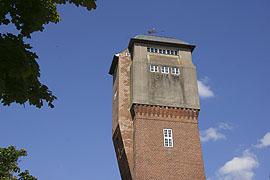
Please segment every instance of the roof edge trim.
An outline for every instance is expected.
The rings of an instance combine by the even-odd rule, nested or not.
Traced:
[[[110,69],[108,73],[111,75],[113,75],[115,68],[118,63],[119,58],[119,54],[115,54],[113,57],[112,63],[111,64]]]

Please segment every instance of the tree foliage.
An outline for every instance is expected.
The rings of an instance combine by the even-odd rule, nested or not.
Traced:
[[[18,166],[18,162],[20,157],[22,157],[27,156],[27,152],[24,149],[18,150],[13,146],[9,146],[8,148],[0,148],[0,179],[3,180],[36,180],[38,179],[31,175],[30,175],[28,170],[21,172],[20,168]]]
[[[31,38],[31,33],[38,31],[43,31],[45,25],[51,22],[56,23],[60,21],[60,17],[57,11],[57,5],[68,3],[78,6],[86,7],[89,10],[96,8],[95,0],[0,0],[0,26],[11,24],[15,26],[18,31],[18,34],[6,33],[7,34],[0,33],[0,100],[3,105],[9,105],[14,102],[16,103],[23,104],[28,101],[30,105],[33,105],[39,108],[43,106],[44,99],[52,109],[54,107],[52,103],[56,98],[48,88],[47,86],[42,84],[39,80],[40,74],[40,69],[37,61],[38,57],[36,53],[30,51],[32,47],[24,42],[24,38]]]

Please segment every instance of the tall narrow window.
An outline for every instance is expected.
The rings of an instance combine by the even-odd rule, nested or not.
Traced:
[[[117,94],[117,90],[115,90],[114,96],[114,100],[116,100]]]
[[[177,67],[172,67],[171,69],[171,73],[174,75],[179,75],[180,73],[179,68]]]
[[[167,147],[173,147],[173,140],[172,129],[163,129],[164,139],[164,146]]]
[[[156,65],[150,65],[150,71],[153,72],[158,72],[158,66]]]
[[[169,67],[165,66],[162,66],[161,69],[161,73],[168,74],[169,72]]]

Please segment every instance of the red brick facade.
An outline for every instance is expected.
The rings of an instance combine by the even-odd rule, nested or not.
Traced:
[[[161,180],[167,179],[180,180],[204,180],[205,178],[202,155],[199,136],[198,123],[198,110],[184,109],[180,108],[156,106],[142,105],[137,104],[132,106],[132,110],[134,125],[134,178],[140,180],[146,180],[150,179]],[[173,147],[165,147],[164,144],[163,129],[172,129],[173,135]]]

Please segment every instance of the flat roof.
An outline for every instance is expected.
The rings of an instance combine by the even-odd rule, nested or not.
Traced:
[[[142,39],[151,41],[155,41],[169,43],[183,44],[190,45],[190,44],[182,40],[174,38],[164,37],[157,36],[147,35],[138,35],[133,38],[138,39]]]
[[[138,35],[133,38],[131,38],[129,43],[128,48],[131,50],[135,42],[136,43],[140,43],[153,44],[164,45],[168,46],[181,47],[191,49],[191,53],[195,48],[197,46],[193,45],[192,45],[182,40],[174,38],[164,37],[149,35]]]

